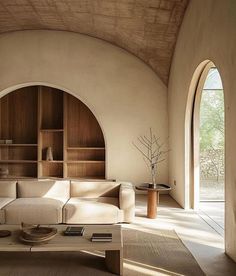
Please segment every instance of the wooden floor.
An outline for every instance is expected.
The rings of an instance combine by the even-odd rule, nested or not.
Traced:
[[[193,255],[206,275],[218,276],[230,276],[236,275],[236,264],[224,254],[224,238],[202,218],[200,214],[192,210],[183,210],[169,195],[161,195],[160,200],[160,205],[158,209],[158,214],[157,218],[153,220],[146,218],[146,195],[136,195],[136,224],[147,226],[151,229],[174,229],[183,242]]]

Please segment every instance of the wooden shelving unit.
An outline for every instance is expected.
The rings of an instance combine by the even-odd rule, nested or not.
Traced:
[[[0,99],[0,140],[12,140],[13,144],[0,144],[0,168],[8,168],[10,178],[47,177],[101,179],[105,179],[105,145],[103,135],[100,127],[96,119],[88,107],[76,98],[63,91],[49,87],[41,86],[33,86],[19,89],[7,95]],[[46,154],[48,146],[52,148],[53,156],[53,161],[46,160]]]

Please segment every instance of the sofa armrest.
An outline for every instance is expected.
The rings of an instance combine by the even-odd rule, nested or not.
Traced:
[[[124,216],[123,221],[126,222],[132,222],[135,216],[135,192],[132,184],[130,183],[121,183],[119,193],[119,206],[122,211],[123,209]]]

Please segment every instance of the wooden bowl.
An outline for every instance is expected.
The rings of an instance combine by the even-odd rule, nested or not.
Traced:
[[[0,238],[2,238],[7,237],[11,235],[11,232],[8,230],[0,230]]]
[[[35,228],[26,229],[22,230],[22,237],[26,238],[24,239],[35,240],[39,240],[47,238],[50,238],[51,236],[55,236],[56,232],[57,234],[57,230],[56,228],[44,227],[33,227]]]
[[[57,230],[56,228],[46,227],[41,227],[37,226],[39,227],[27,228],[29,229],[23,229],[20,236],[20,240],[25,243],[30,245],[37,244],[47,243],[49,241],[57,234]]]

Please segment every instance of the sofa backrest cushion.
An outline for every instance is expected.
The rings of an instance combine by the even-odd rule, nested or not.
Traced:
[[[103,181],[93,182],[71,181],[71,197],[83,197],[88,198],[107,197],[119,197],[119,191],[120,183],[118,182],[101,182]]]
[[[23,198],[43,197],[48,198],[64,198],[68,199],[70,195],[70,182],[68,181],[54,180],[34,180],[30,181],[24,180],[26,181],[18,181],[18,197]]]
[[[16,198],[16,183],[18,182],[14,181],[7,181],[3,180],[5,181],[0,181],[0,197]]]

